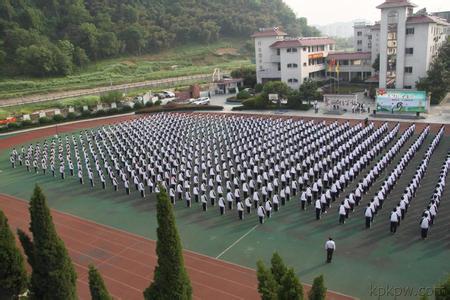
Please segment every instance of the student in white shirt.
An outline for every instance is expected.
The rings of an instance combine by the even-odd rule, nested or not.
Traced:
[[[325,249],[327,253],[327,258],[326,262],[329,263],[331,263],[333,254],[336,248],[336,247],[335,243],[331,237],[330,237],[328,241],[327,241],[325,245]]]
[[[428,215],[427,216],[425,212],[422,218],[420,223],[421,231],[421,235],[422,239],[426,239],[427,237],[428,232],[430,224],[430,221]]]
[[[391,213],[390,218],[390,231],[391,233],[395,233],[397,229],[398,221],[399,217],[396,211],[396,208],[394,208]]]
[[[264,223],[265,213],[265,211],[261,203],[260,203],[258,207],[257,212],[259,220],[259,223],[262,224]]]
[[[225,211],[225,202],[223,197],[220,197],[218,201],[219,206],[220,214],[223,215]]]
[[[346,214],[347,214],[345,206],[344,201],[342,201],[340,206],[339,207],[339,224],[344,224],[345,222]]]
[[[239,201],[238,203],[237,201],[237,205],[238,215],[240,220],[243,220],[244,207],[241,201]]]
[[[316,216],[316,220],[319,220],[321,216],[321,204],[320,199],[317,199],[315,202],[315,208]]]
[[[365,211],[366,227],[366,229],[371,227],[371,225],[373,214],[372,210],[370,206],[370,203],[368,203]]]

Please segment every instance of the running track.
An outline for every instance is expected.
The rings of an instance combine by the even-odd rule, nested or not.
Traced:
[[[87,265],[93,262],[102,274],[109,290],[115,299],[143,299],[142,291],[150,284],[157,261],[155,250],[156,242],[143,237],[135,235],[53,210],[52,211],[53,219],[59,235],[64,241],[78,273],[78,291],[80,299],[90,299],[87,276]],[[246,268],[185,250],[184,254],[185,264],[191,280],[194,292],[194,299],[258,299],[256,274],[254,270]],[[27,231],[29,224],[28,204],[24,201],[4,194],[0,194],[0,207],[5,213],[8,218],[12,228],[20,228]],[[0,150],[5,149],[39,138],[53,135],[55,131],[54,127],[29,132],[3,139],[0,144]],[[125,116],[110,119],[94,120],[59,126],[58,131],[62,133],[129,120],[135,116]],[[329,292],[327,299],[353,299],[344,295]],[[417,132],[423,128],[424,124],[417,124]],[[431,131],[437,130],[440,125],[434,124]],[[402,129],[406,127],[406,122],[402,124]]]

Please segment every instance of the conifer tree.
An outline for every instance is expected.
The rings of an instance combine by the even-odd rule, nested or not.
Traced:
[[[158,221],[156,250],[158,258],[158,263],[155,269],[154,276],[154,280],[148,288],[144,292],[145,299],[150,300],[168,299],[187,300],[192,298],[192,289],[190,280],[184,266],[184,260],[182,254],[182,247],[176,226],[172,205],[169,200],[166,190],[160,185],[160,192],[157,196],[157,221]]]
[[[327,290],[324,284],[324,280],[323,275],[319,275],[321,276],[315,278],[311,289],[309,292],[308,297],[309,300],[325,300],[326,298],[326,292]]]
[[[445,280],[438,284],[435,288],[435,299],[438,300],[446,300],[450,299],[450,274]]]
[[[281,257],[277,252],[274,252],[271,261],[271,271],[273,275],[274,278],[279,285],[281,284],[281,280],[288,270]]]
[[[257,262],[257,271],[258,287],[258,291],[260,294],[262,300],[277,300],[277,293],[279,286],[276,281],[271,271],[265,267],[264,263],[260,259]]]
[[[106,287],[103,279],[101,275],[98,271],[93,265],[89,265],[88,278],[89,276],[89,287],[91,295],[91,299],[94,300],[112,300],[112,298],[109,293]]]
[[[30,230],[33,238],[32,240],[22,231],[20,241],[25,242],[22,246],[26,249],[27,255],[33,256],[28,259],[31,262],[32,270],[30,290],[30,299],[60,299],[68,300],[77,299],[76,288],[76,274],[70,258],[65,247],[64,243],[57,235],[50,211],[46,203],[46,199],[40,187],[36,185],[31,199],[29,208],[31,220],[30,225]]]
[[[0,295],[3,295],[7,298],[13,298],[26,290],[28,282],[23,257],[15,242],[15,238],[8,224],[8,221],[2,210],[0,210]]]
[[[279,289],[278,290],[278,300],[302,300],[304,296],[303,293],[303,288],[296,274],[295,273],[293,268],[289,268],[283,276],[281,280]]]

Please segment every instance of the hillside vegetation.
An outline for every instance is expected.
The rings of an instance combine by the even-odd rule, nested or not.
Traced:
[[[38,77],[65,76],[77,73],[79,69],[88,66],[90,62],[121,56],[155,53],[188,43],[209,44],[224,38],[248,38],[249,34],[261,27],[282,25],[289,34],[307,36],[319,34],[316,29],[308,26],[305,18],[297,18],[291,9],[280,0],[101,0],[0,0],[0,69],[3,76],[19,75]],[[146,66],[149,72],[155,72],[155,66]]]

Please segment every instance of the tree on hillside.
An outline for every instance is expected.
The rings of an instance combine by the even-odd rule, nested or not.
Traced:
[[[310,300],[325,300],[326,298],[326,292],[327,290],[324,284],[324,279],[323,275],[319,275],[321,276],[314,278],[313,284],[311,290],[309,291],[308,298]]]
[[[446,279],[435,287],[435,299],[438,300],[446,300],[450,299],[450,274]]]
[[[144,292],[144,296],[146,300],[173,299],[187,300],[192,298],[192,289],[189,277],[184,266],[184,261],[182,253],[182,247],[176,226],[172,205],[169,200],[166,190],[160,185],[160,192],[157,196],[157,221],[158,221],[156,250],[158,258],[158,262],[154,272],[154,279],[150,286]]]
[[[0,210],[0,295],[4,295],[7,298],[14,298],[26,290],[28,282],[23,256],[16,245],[14,236],[8,224],[8,221],[2,210]]]
[[[416,85],[417,89],[426,91],[431,93],[431,104],[438,104],[446,95],[450,90],[450,36],[444,45],[440,49],[438,54],[435,58],[430,66],[429,70],[427,72],[427,76],[423,78],[420,78]]]
[[[91,297],[92,300],[112,300],[112,298],[109,293],[106,287],[103,279],[101,275],[98,271],[93,265],[89,265],[88,277],[89,279],[89,286]]]
[[[303,293],[303,288],[296,274],[295,273],[293,268],[289,268],[286,272],[281,279],[279,288],[278,293],[278,300],[302,300],[304,296]]]
[[[30,229],[33,239],[31,240],[24,232],[20,232],[20,239],[27,255],[30,256],[28,260],[31,264],[32,270],[30,292],[31,299],[66,299],[68,300],[77,299],[76,288],[76,274],[70,258],[68,254],[63,241],[58,237],[49,208],[46,203],[46,199],[40,187],[36,185],[29,206],[31,220],[30,225]]]
[[[281,284],[281,281],[284,275],[287,273],[288,269],[284,263],[280,255],[276,252],[274,252],[272,257],[271,260],[271,274],[272,272],[274,278],[278,284]]]
[[[258,260],[257,265],[258,292],[261,296],[261,300],[277,300],[277,295],[278,289],[279,287],[271,271],[265,267],[264,263],[260,260]]]

